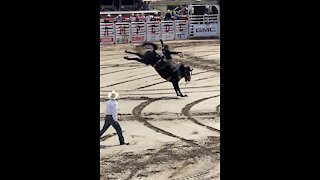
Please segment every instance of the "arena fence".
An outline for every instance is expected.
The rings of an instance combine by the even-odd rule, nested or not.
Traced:
[[[190,16],[188,20],[177,20],[161,21],[139,22],[130,22],[104,23],[101,19],[100,24],[100,41],[102,45],[111,44],[116,44],[144,42],[147,41],[151,42],[158,41],[161,39],[166,40],[187,39],[197,37],[220,37],[219,19],[218,15],[208,15],[204,16]]]

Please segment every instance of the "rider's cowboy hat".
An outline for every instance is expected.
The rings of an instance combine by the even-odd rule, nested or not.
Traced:
[[[108,93],[108,98],[114,100],[118,98],[119,94],[115,91],[113,90],[112,92]]]

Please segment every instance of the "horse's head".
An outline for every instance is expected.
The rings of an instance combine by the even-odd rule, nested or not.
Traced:
[[[185,81],[187,82],[191,81],[191,78],[193,69],[192,69],[188,66],[184,66],[184,72],[185,76],[183,77],[185,77]]]

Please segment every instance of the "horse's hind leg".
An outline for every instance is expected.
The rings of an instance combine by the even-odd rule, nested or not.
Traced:
[[[144,62],[142,58],[134,58],[124,57],[124,59],[129,60],[134,60],[144,64],[148,65],[148,64]]]
[[[141,58],[143,58],[143,55],[140,54],[135,52],[127,51],[128,50],[124,51],[129,54],[133,54],[139,56]]]
[[[139,58],[134,58],[124,57],[124,59],[129,60],[135,60],[141,62],[141,59]]]

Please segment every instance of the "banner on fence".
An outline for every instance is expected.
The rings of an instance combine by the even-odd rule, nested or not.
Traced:
[[[129,43],[130,41],[130,24],[128,23],[117,23],[115,24],[116,30],[116,43]]]
[[[131,25],[131,42],[145,42],[146,40],[146,30],[145,23],[143,22],[132,22]]]
[[[164,40],[174,40],[175,38],[175,33],[174,22],[172,21],[161,21],[161,38]]]
[[[184,20],[176,20],[175,23],[175,39],[187,39],[188,37],[188,31],[189,33],[188,26],[188,21]]]
[[[103,44],[110,44],[115,43],[115,40],[114,27],[113,23],[100,23],[100,42]]]
[[[160,22],[158,21],[152,21],[147,23],[147,41],[151,42],[158,41],[159,41],[161,37],[160,30]]]
[[[218,36],[218,28],[217,23],[212,23],[208,24],[194,24],[193,27],[194,33],[194,37],[205,37],[214,36]]]

